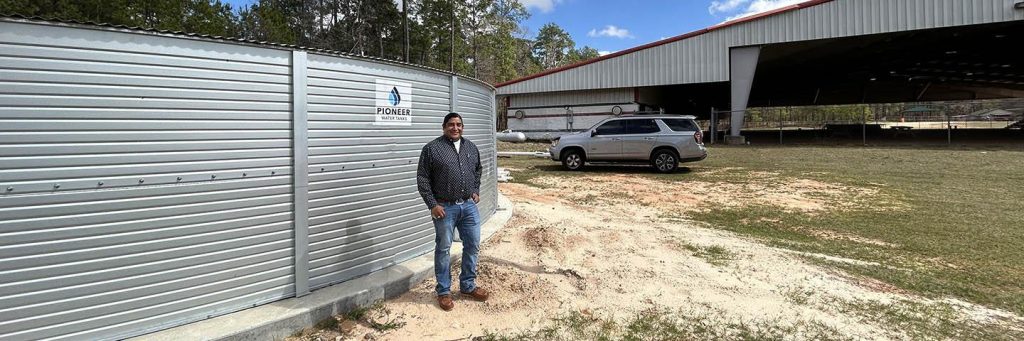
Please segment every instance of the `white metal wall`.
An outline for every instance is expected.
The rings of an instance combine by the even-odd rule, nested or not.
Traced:
[[[1024,10],[1014,9],[1015,0],[836,0],[813,6],[711,30],[703,34],[626,54],[582,66],[503,86],[498,89],[498,95],[541,92],[681,84],[728,81],[729,48],[733,47],[842,37],[913,30],[1024,20]]]
[[[599,89],[580,91],[545,93],[531,93],[511,96],[509,105],[509,109],[575,105],[609,104],[632,103],[635,99],[634,88],[622,88],[620,89]]]
[[[310,286],[321,286],[364,274],[429,251],[433,233],[427,212],[415,189],[414,174],[419,150],[426,141],[441,134],[441,117],[449,111],[452,75],[412,67],[306,53],[271,47],[126,30],[0,18],[0,317],[0,339],[114,339],[137,335],[290,297]],[[364,83],[373,77],[413,82],[415,116],[411,127],[378,129],[366,123],[373,118],[373,90]],[[476,138],[493,146],[493,128],[476,125]],[[466,78],[460,81],[493,98],[493,89]],[[294,165],[307,163],[306,169],[293,175]],[[308,177],[308,189],[294,186]],[[299,123],[293,116],[310,118]]]
[[[562,107],[525,108],[521,109],[512,108],[507,110],[508,128],[514,131],[523,132],[529,140],[550,140],[560,136],[588,129],[606,118],[613,117],[612,108],[618,106],[624,114],[634,113],[639,110],[639,105],[634,103],[624,103],[622,104],[580,105],[568,107],[573,113],[571,129],[566,114],[566,109]],[[524,111],[524,118],[519,118],[514,114],[518,111]]]

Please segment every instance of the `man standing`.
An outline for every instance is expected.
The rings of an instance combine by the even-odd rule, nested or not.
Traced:
[[[431,212],[435,229],[434,271],[437,283],[435,289],[439,306],[446,311],[451,310],[454,306],[451,296],[450,248],[452,243],[453,233],[456,228],[462,240],[463,248],[461,269],[459,278],[460,292],[479,301],[485,301],[488,297],[487,291],[475,285],[480,238],[480,228],[479,213],[476,205],[479,201],[479,192],[482,169],[479,152],[475,144],[462,137],[463,127],[462,117],[456,113],[448,113],[442,124],[444,134],[423,146],[419,161],[417,176],[418,189],[425,203]]]

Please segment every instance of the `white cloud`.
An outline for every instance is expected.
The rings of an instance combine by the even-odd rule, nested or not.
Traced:
[[[634,36],[630,34],[628,30],[626,29],[619,28],[613,25],[607,25],[602,30],[593,29],[588,32],[588,36],[593,37],[601,37],[599,36],[622,38],[634,38]]]
[[[521,0],[519,1],[525,8],[529,9],[534,8],[539,10],[543,13],[547,13],[552,11],[557,4],[564,0]]]
[[[606,51],[602,50],[597,52],[600,56],[604,56],[613,53],[612,51]]]
[[[731,14],[724,21],[729,21],[765,12],[807,1],[805,0],[724,0],[720,1],[712,1],[709,7],[709,12],[712,14],[720,13]]]
[[[709,13],[714,14],[724,12],[731,12],[737,9],[741,5],[750,1],[748,0],[726,0],[724,1],[712,1],[709,7]]]

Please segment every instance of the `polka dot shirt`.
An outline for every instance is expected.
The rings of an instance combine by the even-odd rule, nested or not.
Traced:
[[[469,199],[474,194],[479,194],[480,181],[482,173],[479,151],[475,144],[463,137],[460,148],[456,150],[454,143],[445,136],[441,136],[426,144],[423,148],[419,159],[417,175],[417,182],[418,190],[428,208],[433,208],[440,202],[453,202],[460,199]]]

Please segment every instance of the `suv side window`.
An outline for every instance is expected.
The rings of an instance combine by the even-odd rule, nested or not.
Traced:
[[[612,135],[627,134],[626,125],[626,120],[615,120],[606,122],[595,129],[597,135]]]
[[[628,121],[628,134],[643,134],[656,133],[661,131],[654,119],[632,119]]]
[[[663,119],[663,121],[668,127],[674,131],[679,132],[687,132],[696,131],[700,130],[692,120],[682,119]]]

